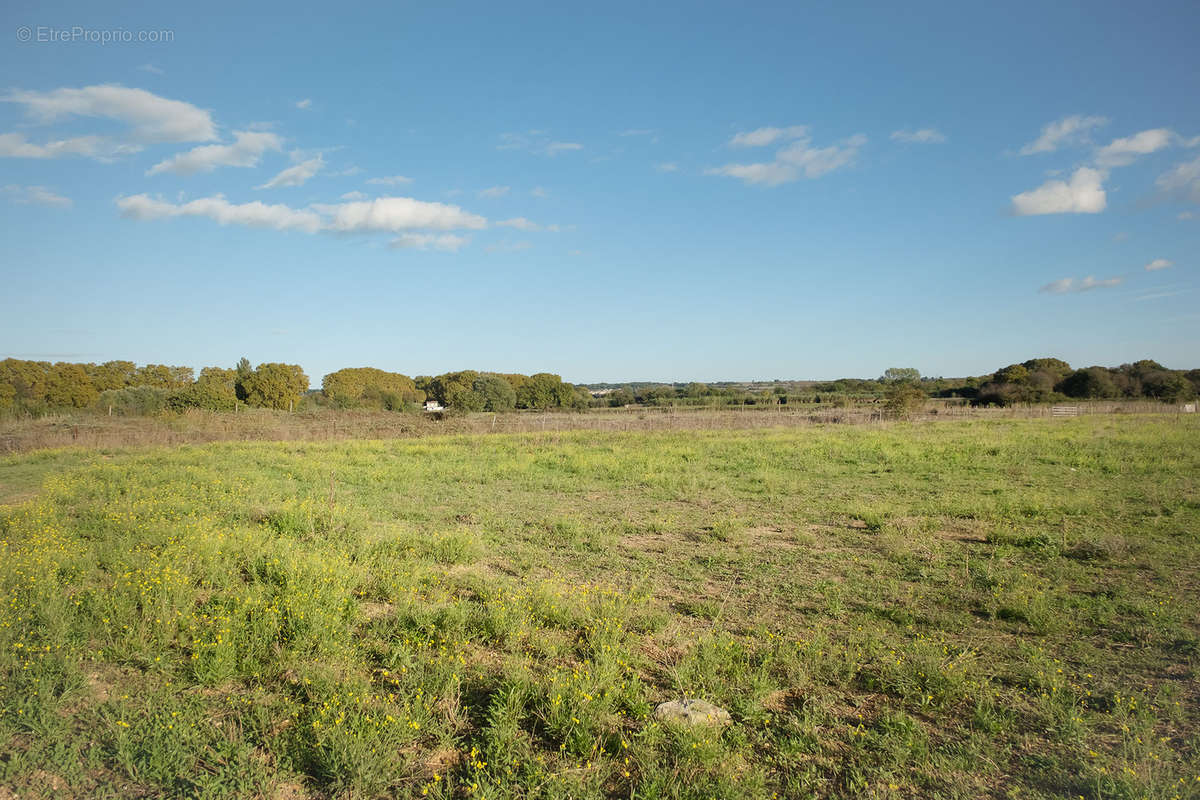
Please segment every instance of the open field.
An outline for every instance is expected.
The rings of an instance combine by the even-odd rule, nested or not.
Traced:
[[[730,407],[678,406],[593,409],[585,413],[555,411],[543,412],[475,413],[441,418],[428,415],[381,411],[324,409],[294,413],[252,408],[237,413],[193,410],[150,416],[107,416],[89,412],[64,413],[35,418],[0,418],[0,455],[41,449],[71,447],[113,448],[206,443],[220,441],[339,441],[361,439],[415,438],[429,435],[590,430],[622,432],[745,429],[882,422],[889,416],[883,403],[860,402],[843,405],[829,403]],[[1009,407],[970,407],[961,399],[933,399],[926,401],[916,420],[1043,418],[1051,416],[1051,404],[1022,404]],[[1082,415],[1109,414],[1180,414],[1182,405],[1139,400],[1072,402]]]
[[[563,431],[363,441],[247,443],[42,451],[0,458],[0,580],[0,797],[501,798],[989,797],[1200,798],[1200,422],[1195,415],[1105,415],[1069,419],[971,418],[930,424],[816,425],[754,430]],[[729,727],[686,729],[652,720],[656,703],[687,696],[708,699],[733,714]]]

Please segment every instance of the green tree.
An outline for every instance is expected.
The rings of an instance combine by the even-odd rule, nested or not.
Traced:
[[[139,386],[147,386],[155,388],[170,389],[175,388],[172,372],[170,366],[159,364],[148,364],[136,370],[130,385]]]
[[[493,374],[485,374],[477,378],[473,385],[474,392],[484,399],[483,410],[495,412],[509,411],[516,407],[516,392],[511,383],[504,376]]]
[[[182,410],[188,408],[196,408],[214,411],[233,411],[236,404],[237,398],[233,382],[214,375],[204,376],[192,384],[174,391],[167,397],[166,406],[174,410]]]
[[[1098,366],[1093,366],[1076,370],[1060,382],[1056,388],[1064,394],[1073,398],[1087,399],[1116,397],[1119,393],[1109,369]]]
[[[90,364],[84,365],[95,388],[101,392],[113,389],[119,389],[132,384],[136,371],[136,365],[130,361],[109,361],[99,365]]]
[[[1030,375],[1028,368],[1021,364],[1012,364],[997,371],[993,376],[993,382],[1003,384],[1007,383],[1016,384],[1028,384]]]
[[[516,391],[517,406],[521,408],[544,410],[554,407],[560,403],[559,388],[562,384],[561,377],[555,374],[547,373],[538,373],[530,376]]]
[[[48,362],[32,361],[8,358],[0,362],[0,382],[12,388],[11,395],[13,403],[37,404],[45,402],[46,384],[53,365]]]
[[[300,366],[278,363],[265,363],[260,365],[240,384],[245,392],[245,400],[249,405],[280,410],[289,410],[299,401],[302,394],[308,389],[309,381]]]
[[[246,357],[242,357],[237,364],[235,368],[235,388],[237,399],[244,402],[247,402],[247,384],[254,372],[250,362]]]
[[[1142,384],[1144,395],[1168,402],[1174,403],[1193,399],[1195,395],[1194,387],[1183,374],[1173,371],[1159,370],[1146,373],[1142,378]]]
[[[48,405],[54,407],[72,407],[81,408],[91,405],[97,398],[98,394],[82,364],[66,363],[56,363],[46,379],[45,400]]]
[[[326,375],[322,382],[322,393],[339,406],[367,405],[398,410],[409,404],[418,404],[424,401],[425,395],[411,378],[399,373],[393,373],[369,367],[342,369]]]
[[[677,392],[673,386],[663,384],[649,387],[643,390],[641,396],[641,401],[649,405],[668,405],[677,398]]]
[[[612,407],[621,407],[634,404],[636,402],[636,398],[631,388],[626,386],[617,389],[611,392],[607,395],[608,405]]]
[[[920,381],[921,377],[920,373],[916,368],[908,367],[904,368],[896,367],[892,367],[885,370],[879,381],[886,383],[910,382],[914,383]]]

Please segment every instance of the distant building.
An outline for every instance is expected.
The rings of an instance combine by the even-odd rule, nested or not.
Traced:
[[[424,412],[439,412],[444,410],[444,408],[437,400],[426,400],[424,404]]]

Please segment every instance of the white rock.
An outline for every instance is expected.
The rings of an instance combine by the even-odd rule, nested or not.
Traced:
[[[731,724],[732,720],[730,714],[725,710],[713,704],[701,699],[684,699],[665,702],[657,706],[654,713],[654,718],[659,721],[684,723],[690,725],[714,725],[723,726]]]

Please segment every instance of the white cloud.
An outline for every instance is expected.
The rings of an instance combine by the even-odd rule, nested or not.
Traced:
[[[836,145],[823,148],[815,148],[807,136],[797,139],[778,151],[773,162],[745,164],[731,164],[706,170],[705,174],[738,178],[749,184],[758,184],[774,186],[795,181],[801,178],[814,179],[853,163],[860,149],[867,141],[866,135],[857,134]]]
[[[679,170],[679,165],[675,162],[664,162],[655,165],[655,170],[662,173],[675,172]]]
[[[1096,155],[1097,165],[1104,167],[1115,167],[1129,165],[1139,156],[1155,152],[1169,146],[1176,137],[1169,129],[1152,129],[1140,132],[1129,137],[1115,139],[1109,144],[1099,149]]]
[[[517,217],[496,222],[497,227],[510,227],[518,230],[530,232],[544,231],[547,232],[560,232],[564,227],[557,224],[543,225],[534,222],[522,217]],[[568,226],[570,229],[574,226]]]
[[[267,189],[298,186],[302,185],[319,172],[324,165],[323,157],[319,155],[315,158],[303,161],[283,170],[270,180],[255,188],[262,189]]]
[[[1065,278],[1054,281],[1040,288],[1039,291],[1043,293],[1061,294],[1075,292],[1083,292],[1100,288],[1109,288],[1117,286],[1124,282],[1124,278],[1118,277],[1099,279],[1089,276],[1083,279]]]
[[[1155,271],[1165,269],[1173,266],[1173,262],[1169,260],[1161,258],[1157,258],[1146,264],[1144,268],[1147,271]]]
[[[892,140],[906,143],[929,144],[943,143],[947,141],[946,136],[935,128],[924,128],[915,131],[904,129],[895,131],[890,135]]]
[[[439,234],[405,233],[390,242],[390,247],[397,248],[427,250],[435,250],[445,252],[456,252],[470,241],[470,238],[452,234]]]
[[[284,205],[269,205],[257,201],[243,204],[231,204],[221,195],[197,199],[184,204],[175,204],[152,198],[144,193],[127,197],[118,197],[116,203],[124,217],[140,220],[154,220],[185,216],[209,218],[223,225],[235,224],[279,230],[298,230],[312,234],[321,229],[321,219],[315,211],[294,209]]]
[[[129,125],[132,139],[140,143],[211,141],[217,138],[216,126],[209,112],[186,102],[168,99],[144,90],[114,85],[98,85],[78,89],[62,88],[47,92],[27,91],[13,91],[1,97],[0,101],[16,103],[24,106],[27,114],[40,123],[50,123],[69,117],[101,117],[116,120]]]
[[[1156,180],[1156,185],[1161,192],[1172,198],[1200,203],[1200,156],[1191,161],[1181,163],[1159,176]]]
[[[305,98],[295,103],[295,107],[298,109],[306,110],[311,108],[312,104],[312,100],[309,98]]]
[[[0,134],[0,157],[43,159],[50,159],[68,156],[81,156],[105,159],[124,153],[137,151],[141,147],[122,145],[100,136],[84,136],[38,144],[27,141],[24,135],[15,133]]]
[[[393,186],[412,183],[413,179],[409,177],[401,175],[393,175],[373,178],[366,180],[366,184]]]
[[[330,217],[325,229],[337,232],[398,232],[423,229],[430,230],[481,229],[487,227],[487,221],[484,217],[467,212],[457,206],[402,197],[384,197],[369,201],[357,201],[334,205],[312,205],[313,210]]]
[[[258,202],[231,204],[220,194],[187,202],[172,203],[143,194],[118,198],[116,202],[124,217],[141,220],[156,220],[187,216],[209,218],[221,224],[237,224],[281,230],[297,230],[309,233],[324,232],[347,234],[384,232],[398,234],[465,229],[482,229],[488,226],[486,218],[467,212],[456,206],[401,197],[389,197],[332,204],[314,204],[306,208],[294,208],[281,204],[271,205]]]
[[[4,194],[8,196],[11,202],[29,205],[39,205],[57,208],[70,208],[73,204],[71,199],[57,194],[46,187],[37,185],[22,186],[18,185],[8,185],[3,187]]]
[[[339,199],[351,201],[358,200],[364,200],[369,196],[364,193],[359,191],[352,191],[341,195]]]
[[[1177,214],[1177,219],[1182,220],[1189,220],[1194,219],[1196,215],[1190,211],[1184,211]]]
[[[546,145],[545,152],[548,156],[553,156],[563,152],[583,150],[583,145],[575,142],[568,142],[554,141]]]
[[[549,196],[549,192],[543,187],[539,186],[535,186],[530,192],[531,195],[536,198],[543,199]]]
[[[150,176],[164,172],[186,175],[212,171],[221,166],[250,168],[258,166],[262,156],[268,150],[279,151],[284,141],[277,134],[267,132],[234,131],[234,143],[225,145],[204,145],[176,155],[153,166],[146,174]]]
[[[765,127],[747,132],[738,132],[728,143],[730,147],[752,147],[767,146],[779,140],[787,140],[807,137],[808,126],[790,126],[785,128],[775,127]]]
[[[1063,146],[1088,142],[1089,131],[1109,123],[1105,117],[1095,116],[1071,115],[1046,125],[1037,140],[1022,147],[1019,153],[1025,155],[1054,151]]]
[[[652,129],[627,129],[618,133],[618,135],[622,137],[643,136],[650,136],[656,133],[656,131]]]
[[[1106,173],[1096,169],[1081,167],[1074,172],[1069,181],[1057,180],[1048,181],[1035,189],[1015,195],[1011,199],[1013,213],[1018,216],[1069,213],[1100,213],[1106,208],[1106,193],[1102,184]]]
[[[505,185],[503,186],[494,186],[478,191],[477,196],[481,198],[498,198],[507,195],[510,191],[510,187]]]
[[[165,70],[162,69],[150,63],[142,64],[137,68],[138,70],[158,75],[165,75]]]

